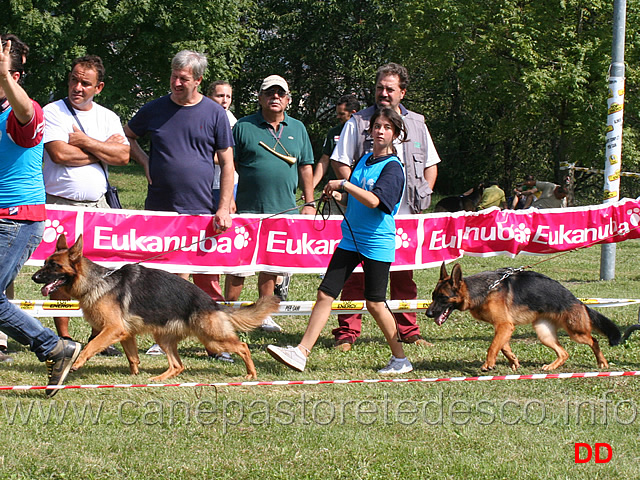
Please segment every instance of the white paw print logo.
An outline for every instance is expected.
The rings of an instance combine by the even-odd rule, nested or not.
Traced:
[[[409,247],[409,239],[410,241],[408,234],[402,229],[404,228],[399,228],[396,230],[395,243],[395,247],[396,249]]]
[[[639,226],[640,224],[640,208],[636,207],[627,211],[627,214],[630,215],[630,223],[635,227]]]
[[[514,229],[514,236],[516,241],[520,243],[528,243],[530,239],[532,231],[525,223],[520,223]]]
[[[51,243],[55,242],[60,234],[65,233],[63,225],[57,220],[50,221],[48,218],[45,222],[45,227],[42,240],[46,243]]]
[[[248,246],[249,234],[244,227],[238,227],[234,230],[236,231],[236,235],[233,242],[235,249],[239,250]]]

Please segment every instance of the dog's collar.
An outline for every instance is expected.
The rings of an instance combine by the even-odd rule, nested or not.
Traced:
[[[118,270],[116,269],[111,269],[113,270],[108,270],[103,276],[102,278],[106,278],[106,277],[110,276]]]
[[[489,291],[494,289],[504,280],[510,276],[522,271],[524,271],[524,267],[512,268],[511,266],[509,269],[508,267],[502,277],[490,285],[489,290]]]

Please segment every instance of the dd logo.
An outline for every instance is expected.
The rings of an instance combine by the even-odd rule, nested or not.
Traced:
[[[593,449],[588,443],[575,443],[575,449],[574,460],[576,464],[581,463],[587,463],[591,461],[592,457],[595,457],[595,463],[608,463],[612,458],[612,447],[607,443],[595,443]],[[602,458],[601,453],[602,449],[606,449],[606,457]],[[580,455],[583,453],[584,457]]]

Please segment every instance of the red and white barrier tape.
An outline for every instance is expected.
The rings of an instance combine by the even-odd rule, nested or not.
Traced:
[[[461,377],[386,379],[338,380],[310,380],[288,381],[284,380],[272,381],[217,382],[213,383],[182,383],[160,384],[124,384],[102,385],[64,385],[48,387],[44,386],[0,386],[0,390],[33,390],[56,389],[100,389],[105,388],[176,387],[222,387],[241,386],[245,387],[262,386],[318,385],[339,384],[363,384],[386,383],[426,383],[449,382],[517,380],[538,380],[603,377],[619,377],[640,376],[640,371],[618,371],[616,372],[552,373],[544,374],[504,375]]]

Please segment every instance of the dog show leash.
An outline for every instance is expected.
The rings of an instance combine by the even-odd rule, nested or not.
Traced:
[[[171,250],[160,252],[159,254],[131,263],[136,265],[160,258],[164,255],[184,249],[203,242],[207,240],[212,240],[225,233],[226,232],[221,232],[195,241],[189,244],[178,247]],[[316,199],[311,201],[306,201],[303,203],[294,207],[260,218],[245,224],[242,226],[249,226],[277,216],[282,215],[291,211],[308,206],[314,207],[316,203]],[[107,276],[118,270],[116,269],[110,272]]]
[[[126,265],[139,265],[145,262],[151,261],[173,252],[184,249],[203,242],[206,240],[210,240],[224,234],[226,232],[220,232],[193,242],[187,245],[181,246],[171,250],[165,251],[153,256]],[[308,202],[296,206],[254,221],[246,224],[244,226],[252,225],[273,217],[307,206],[315,206],[316,200]],[[107,278],[123,267],[119,267],[114,269],[108,269],[106,273],[101,278]]]

